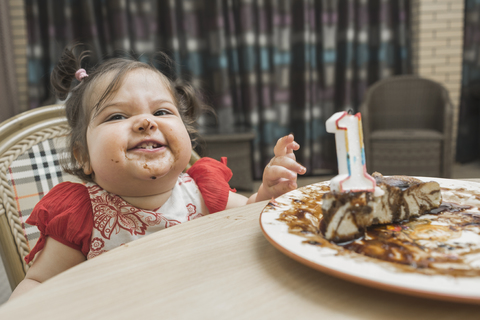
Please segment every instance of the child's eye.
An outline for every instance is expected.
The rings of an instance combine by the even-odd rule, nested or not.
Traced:
[[[154,114],[154,116],[160,116],[172,114],[171,112],[165,109],[163,109],[156,111]]]
[[[106,119],[108,120],[105,121],[112,121],[125,119],[125,116],[119,114],[115,114],[113,115]]]

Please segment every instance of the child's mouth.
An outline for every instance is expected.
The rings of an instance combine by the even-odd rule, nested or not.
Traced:
[[[153,142],[144,142],[134,147],[133,149],[147,149],[145,150],[155,149],[163,147],[163,146],[164,145]]]

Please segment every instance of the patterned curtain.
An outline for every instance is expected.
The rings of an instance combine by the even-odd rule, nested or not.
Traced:
[[[217,121],[205,116],[200,123],[206,128],[214,126],[221,132],[238,132],[251,129],[257,134],[253,146],[254,178],[260,178],[264,167],[273,155],[273,147],[279,137],[292,132],[302,147],[297,153],[298,160],[308,168],[309,174],[335,173],[337,166],[333,135],[326,133],[324,123],[334,112],[351,109],[357,111],[367,87],[376,81],[389,75],[411,73],[410,24],[410,0],[117,0],[26,0],[29,28],[31,107],[54,102],[48,87],[48,76],[63,47],[75,41],[86,43],[95,54],[90,63],[95,63],[119,50],[136,55],[139,59],[147,61],[160,49],[175,59],[175,75],[191,81],[202,90],[217,113]]]
[[[465,7],[464,44],[462,87],[462,91],[460,103],[459,121],[458,128],[457,145],[456,160],[462,163],[470,162],[480,157],[480,152],[480,54],[480,1],[476,0],[465,0]]]

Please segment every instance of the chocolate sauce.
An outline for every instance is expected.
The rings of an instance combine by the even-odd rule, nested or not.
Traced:
[[[320,231],[320,227],[323,216],[319,200],[327,190],[310,188],[306,190],[302,190],[305,196],[300,199],[293,199],[289,209],[281,213],[279,219],[287,224],[290,232],[306,238],[305,244],[332,248],[342,255],[346,254],[356,258],[388,262],[398,270],[426,274],[434,274],[469,277],[480,276],[480,268],[472,266],[467,256],[476,253],[480,253],[480,244],[455,241],[466,231],[480,235],[480,214],[469,211],[475,207],[448,202],[443,202],[439,208],[430,211],[422,216],[394,224],[380,225],[368,228],[363,238],[345,243],[337,244],[326,240]]]
[[[453,203],[446,202],[442,202],[442,203],[438,208],[430,210],[429,213],[434,214],[438,214],[444,212],[451,212],[451,213],[463,211],[474,208],[471,206],[461,205]]]

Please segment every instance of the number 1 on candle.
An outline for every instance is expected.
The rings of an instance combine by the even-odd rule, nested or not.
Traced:
[[[376,184],[374,178],[369,175],[366,170],[366,162],[363,141],[363,132],[361,122],[361,114],[351,115],[346,112],[338,112],[328,119],[326,123],[327,132],[335,133],[337,155],[339,175],[335,177],[331,180],[330,187],[332,191],[342,192],[349,191],[367,191],[374,192]]]

